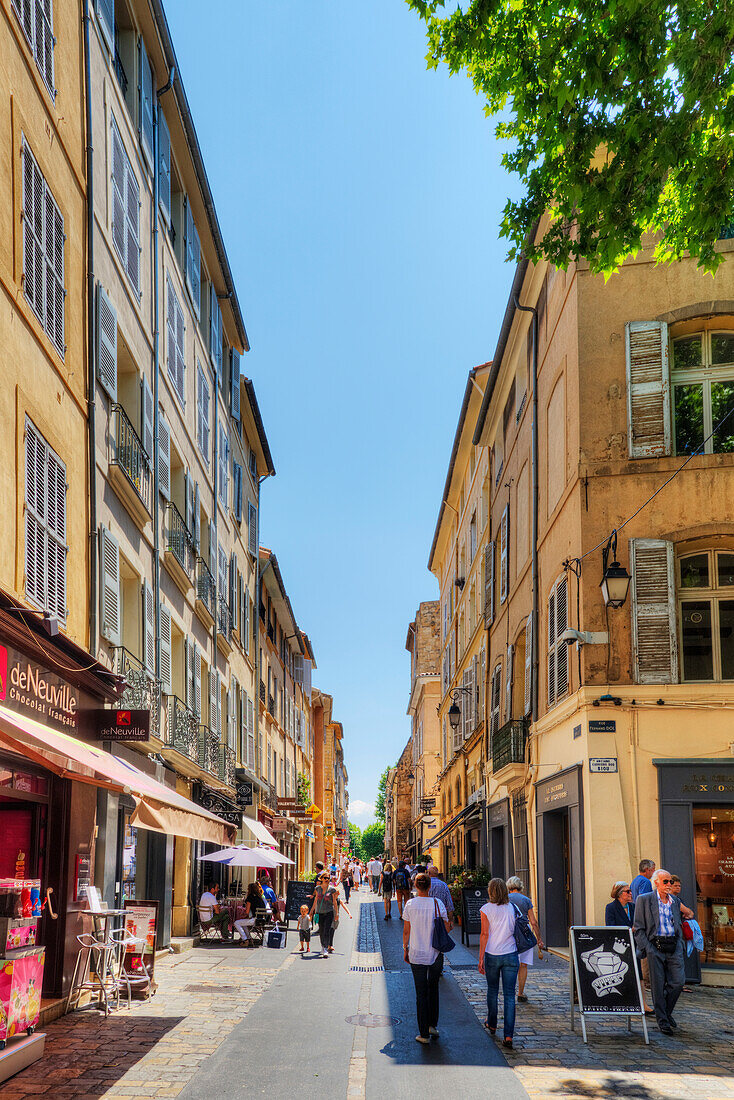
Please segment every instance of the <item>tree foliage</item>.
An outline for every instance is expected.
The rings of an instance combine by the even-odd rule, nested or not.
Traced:
[[[704,269],[714,271],[722,258],[714,249],[723,228],[733,221],[734,167],[734,9],[731,0],[474,0],[447,5],[445,0],[406,0],[427,24],[429,68],[445,63],[452,74],[464,70],[483,99],[487,117],[500,115],[495,134],[508,144],[502,163],[524,182],[524,197],[506,204],[500,233],[511,241],[510,259],[524,254],[533,262],[543,255],[559,267],[583,257],[595,272],[609,273],[640,248],[643,232],[658,232],[657,259],[672,260],[690,252]],[[552,209],[551,222],[537,243],[527,240],[534,223]]]
[[[363,859],[368,860],[383,853],[384,849],[384,839],[385,831],[384,822],[375,822],[365,828],[362,834]]]
[[[362,835],[362,830],[352,822],[348,822],[348,826],[350,841],[349,846],[350,852],[360,859],[364,858]]]
[[[385,823],[386,817],[386,786],[388,773],[392,766],[387,766],[383,772],[378,783],[378,791],[375,806],[375,816],[378,822]]]

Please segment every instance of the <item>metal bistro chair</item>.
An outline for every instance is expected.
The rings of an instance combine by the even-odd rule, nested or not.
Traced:
[[[131,1006],[131,994],[133,989],[143,991],[149,1000],[154,991],[151,987],[150,976],[144,962],[144,948],[147,941],[143,938],[137,938],[127,933],[125,928],[111,932],[110,936],[117,947],[118,956],[117,961],[116,987],[117,1001],[119,1006],[119,994],[123,984],[126,988],[127,992],[128,1010]],[[132,974],[125,969],[125,959],[128,949],[136,946],[140,948],[141,968],[140,973]]]
[[[208,917],[203,916],[204,911],[199,907],[197,911],[199,920],[200,930],[199,936],[201,942],[206,942],[215,939],[218,931],[221,939],[221,927],[218,929],[211,919],[211,911],[207,909]]]
[[[264,942],[265,932],[270,928],[274,926],[272,915],[265,907],[256,909],[255,914],[255,924],[250,930],[251,937],[259,939],[260,947]]]
[[[119,945],[112,935],[106,938],[98,937],[90,933],[82,933],[76,937],[80,945],[72,977],[72,981],[65,1008],[65,1014],[77,1008],[82,994],[87,991],[97,993],[99,1003],[103,1004],[105,1018],[110,1013],[110,999],[114,997],[119,1008]]]

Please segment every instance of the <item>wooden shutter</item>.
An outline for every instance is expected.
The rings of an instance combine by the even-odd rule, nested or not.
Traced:
[[[130,162],[125,153],[126,197],[126,254],[125,265],[129,279],[136,292],[140,295],[140,271],[139,218],[140,212],[139,183]]]
[[[101,634],[112,646],[119,646],[121,642],[121,615],[119,543],[107,528],[100,526],[100,570],[102,578],[101,591]]]
[[[199,484],[196,481],[194,491],[194,520],[193,531],[194,549],[198,555],[201,551],[200,496]]]
[[[186,217],[185,221],[186,231],[185,249],[186,253],[186,283],[190,293],[196,318],[200,316],[200,293],[201,289],[200,272],[200,240],[194,221],[190,200],[187,196],[185,202]]]
[[[202,657],[201,652],[196,644],[194,644],[194,701],[193,705],[194,711],[197,717],[201,718],[201,713],[202,701],[201,697],[202,689]]]
[[[654,321],[627,323],[626,328],[626,355],[629,456],[638,458],[667,455],[671,454],[671,424],[668,332],[666,323]]]
[[[143,445],[149,461],[152,465],[154,456],[154,409],[153,392],[146,376],[143,374],[142,383],[142,437]]]
[[[555,655],[556,651],[556,626],[555,587],[549,595],[548,606],[548,643],[547,666],[547,702],[548,708],[555,703],[556,695]]]
[[[232,417],[235,421],[239,423],[241,418],[240,407],[240,353],[233,348],[231,351],[230,366],[230,409]]]
[[[161,604],[160,609],[160,679],[163,694],[172,694],[172,648],[171,615],[167,607]]]
[[[555,601],[556,623],[556,701],[568,693],[569,685],[569,664],[568,660],[569,646],[561,639],[568,626],[568,588],[566,576],[557,581]]]
[[[490,540],[485,547],[484,570],[484,583],[485,587],[484,600],[484,617],[486,626],[490,626],[494,618],[494,595],[495,579],[494,575],[495,557],[495,540]]]
[[[170,223],[171,217],[171,155],[170,134],[163,110],[158,105],[158,154],[159,176],[159,202],[164,212],[166,221]]]
[[[30,421],[26,421],[26,592],[30,600],[41,607],[45,607],[46,549],[46,538],[45,533],[47,485],[45,473],[46,457],[46,444]]]
[[[248,502],[248,548],[251,555],[255,558],[257,557],[258,547],[257,516],[257,508],[250,502]]]
[[[532,612],[527,618],[525,626],[525,672],[524,695],[524,714],[529,715],[532,709],[532,684],[533,662],[533,650],[532,633],[533,629]]]
[[[109,297],[100,283],[97,289],[97,375],[102,386],[113,401],[117,401],[117,314]]]
[[[637,683],[675,683],[678,679],[678,647],[677,642],[673,544],[664,540],[635,539],[630,541],[632,574],[632,616],[635,675]]]
[[[139,120],[141,145],[148,165],[152,170],[153,164],[153,135],[154,129],[153,116],[154,78],[142,36],[139,39]]]
[[[505,684],[505,722],[511,721],[513,717],[512,710],[513,665],[514,650],[512,645],[508,644],[506,651]]]
[[[46,468],[47,498],[46,595],[45,608],[63,621],[67,618],[66,594],[66,467],[48,445],[46,451]]]
[[[159,414],[158,435],[159,490],[166,500],[170,500],[171,494],[170,463],[170,429],[163,416]]]
[[[114,0],[96,0],[96,9],[99,25],[104,39],[111,52],[114,52]]]
[[[500,602],[505,602],[509,591],[509,503],[505,508],[502,514],[500,530]]]
[[[113,119],[112,127],[112,234],[115,247],[124,266],[125,265],[126,251],[126,160],[123,143],[116,124]]]
[[[153,590],[148,582],[144,580],[142,588],[143,647],[143,664],[151,674],[155,674],[155,624]]]

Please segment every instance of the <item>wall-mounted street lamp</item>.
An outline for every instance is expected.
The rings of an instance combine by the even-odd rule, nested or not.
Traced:
[[[707,837],[709,848],[715,848],[718,843],[718,837],[715,829],[713,816],[710,822],[710,830]]]
[[[450,726],[454,730],[458,729],[461,719],[461,708],[457,705],[462,693],[464,693],[471,696],[472,692],[470,688],[462,687],[456,687],[451,692],[452,703],[448,711],[448,717]]]
[[[605,604],[608,608],[621,608],[626,601],[630,585],[631,578],[627,570],[616,560],[617,544],[617,533],[616,528],[612,533],[607,544],[602,553],[603,557],[603,575],[600,585]],[[613,560],[609,562],[610,555]]]

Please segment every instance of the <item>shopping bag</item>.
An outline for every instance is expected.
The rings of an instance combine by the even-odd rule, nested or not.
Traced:
[[[443,919],[440,915],[437,899],[434,898],[434,924],[432,936],[432,947],[437,951],[441,953],[446,953],[451,951],[456,945],[454,941],[447,931]]]
[[[277,922],[275,928],[268,931],[266,945],[269,948],[279,949],[285,946],[286,935],[285,931],[280,929]]]

